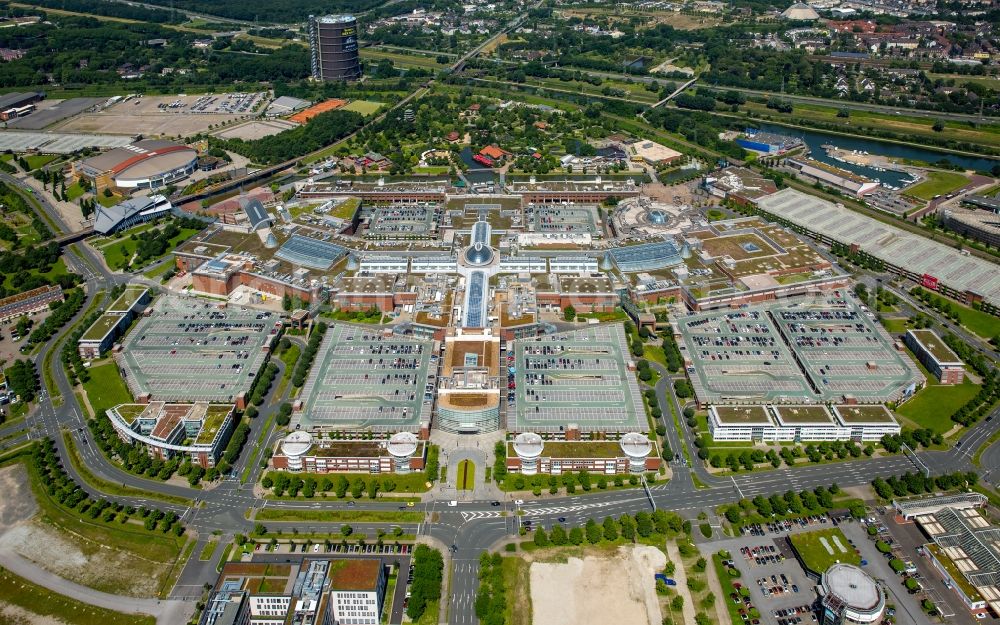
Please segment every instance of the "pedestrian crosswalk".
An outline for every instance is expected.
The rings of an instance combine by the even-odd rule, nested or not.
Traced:
[[[621,505],[623,501],[608,501],[606,502],[597,502],[565,506],[559,506],[532,508],[525,508],[524,511],[526,517],[539,517],[577,512],[585,510],[600,508],[616,505]]]

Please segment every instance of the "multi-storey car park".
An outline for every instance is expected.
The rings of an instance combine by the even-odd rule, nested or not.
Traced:
[[[534,432],[557,438],[579,439],[582,433],[608,433],[647,432],[648,425],[636,377],[632,367],[624,330],[620,324],[609,324],[517,341],[507,354],[507,365],[511,370],[508,395],[507,429],[512,432]]]
[[[902,352],[894,348],[892,339],[850,300],[834,295],[827,298],[791,300],[727,312],[702,313],[680,318],[676,324],[683,346],[682,350],[699,404],[812,404],[816,403],[873,404],[898,400],[912,393],[923,380],[914,363]]]
[[[221,307],[217,304],[171,297],[165,297],[158,301],[147,315],[139,321],[116,350],[115,359],[132,394],[139,400],[233,402],[239,410],[245,407],[246,395],[266,360],[280,329],[280,323],[274,314],[235,306]]]
[[[406,431],[427,435],[433,402],[434,382],[430,375],[432,363],[438,362],[433,342],[397,335],[375,328],[336,323],[330,326],[315,357],[314,363],[298,401],[294,405],[293,426],[307,431],[350,432],[367,431],[385,434]]]

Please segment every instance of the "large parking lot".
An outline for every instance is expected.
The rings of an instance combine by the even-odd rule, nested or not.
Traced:
[[[758,401],[805,403],[836,400],[848,394],[869,402],[888,401],[900,396],[906,387],[922,379],[914,363],[892,347],[892,340],[877,323],[861,311],[853,298],[834,296],[816,299],[806,298],[733,311],[718,311],[697,314],[682,318],[679,322],[687,357],[694,363],[689,370],[696,395],[704,403]]]
[[[727,600],[734,603],[747,616],[744,620],[747,625],[810,625],[818,621],[813,609],[818,599],[817,582],[808,577],[796,557],[786,537],[811,532],[828,532],[835,527],[844,533],[853,557],[860,558],[862,568],[873,578],[880,581],[887,594],[887,603],[894,606],[896,622],[902,624],[930,625],[929,619],[920,609],[918,595],[911,595],[902,587],[902,580],[888,565],[889,558],[879,552],[875,545],[875,537],[868,536],[866,523],[856,521],[835,521],[826,514],[810,516],[800,521],[778,522],[744,528],[741,536],[703,543],[700,547],[705,556],[724,550],[731,554],[723,566],[735,568],[740,576],[731,578],[735,587],[748,589],[749,596],[733,596],[726,587]],[[750,608],[755,608],[761,615],[756,621],[751,615]],[[724,580],[727,576],[724,570],[720,575]]]

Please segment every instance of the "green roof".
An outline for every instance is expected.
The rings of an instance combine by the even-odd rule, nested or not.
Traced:
[[[833,423],[832,416],[824,406],[816,405],[811,406],[775,406],[775,410],[779,419],[782,423],[790,425],[799,424],[812,424]]]
[[[912,329],[908,332],[914,336],[926,352],[927,352],[939,363],[959,363],[962,361],[955,352],[949,347],[932,331],[928,329]]]
[[[125,290],[114,302],[107,310],[110,311],[124,312],[131,309],[144,293],[148,291],[147,287],[135,286],[128,286]]]
[[[624,457],[625,455],[617,441],[545,441],[541,457],[560,458],[613,458]],[[517,453],[513,452],[512,443],[508,443],[508,456],[515,457]]]
[[[713,406],[718,418],[719,422],[723,424],[753,424],[764,423],[769,424],[772,422],[766,410],[763,406],[753,405],[751,406]]]
[[[842,421],[847,425],[858,423],[891,423],[895,421],[888,409],[881,405],[843,405],[834,407]]]
[[[100,316],[88,329],[81,337],[80,341],[100,341],[116,328],[123,318],[122,315],[106,313]]]
[[[373,458],[385,456],[389,454],[382,445],[377,441],[340,441],[332,443],[326,442],[314,445],[310,451],[310,455],[321,457],[369,457]]]
[[[210,405],[207,410],[202,426],[195,440],[195,444],[211,444],[215,439],[218,432],[222,426],[226,417],[232,409],[232,405]]]

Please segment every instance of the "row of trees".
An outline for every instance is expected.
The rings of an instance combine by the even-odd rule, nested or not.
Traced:
[[[59,505],[65,509],[107,523],[127,524],[132,520],[142,520],[144,529],[151,532],[171,533],[176,536],[181,536],[184,532],[184,527],[175,513],[162,511],[158,509],[142,507],[138,508],[108,501],[102,498],[94,499],[68,476],[61,464],[52,439],[44,439],[33,446],[30,453],[30,470],[36,472],[42,485],[50,497]]]
[[[878,496],[885,500],[908,495],[916,495],[971,487],[977,484],[979,477],[977,473],[973,471],[967,472],[958,472],[931,477],[927,477],[919,473],[905,473],[899,477],[893,476],[886,479],[876,478],[870,484]]]
[[[65,292],[65,300],[61,302],[54,302],[50,304],[51,314],[37,327],[29,334],[28,344],[33,345],[43,343],[51,338],[61,328],[73,318],[82,307],[86,300],[86,295],[81,289],[75,288]]]
[[[725,509],[724,514],[728,521],[735,524],[756,518],[770,519],[774,516],[795,516],[825,512],[834,506],[833,497],[841,492],[839,486],[832,484],[828,487],[818,487],[812,490],[807,489],[800,492],[788,491],[783,494],[774,494],[769,497],[759,495],[751,499],[743,499]],[[859,518],[864,515],[863,503],[858,510],[852,509],[852,514]]]
[[[380,477],[375,476],[367,478],[357,475],[349,477],[342,474],[320,478],[308,475],[301,476],[280,471],[269,471],[261,481],[262,488],[271,489],[275,496],[287,496],[296,497],[300,495],[311,499],[318,493],[332,493],[339,499],[343,499],[349,494],[357,500],[367,495],[370,499],[375,499],[380,491],[393,492],[399,487],[392,476]]]
[[[541,495],[543,486],[547,485],[550,494],[556,494],[561,486],[565,488],[567,493],[572,494],[579,488],[586,492],[591,491],[594,487],[602,491],[612,485],[616,487],[622,487],[627,482],[634,486],[639,484],[639,477],[635,474],[607,476],[601,473],[595,477],[585,470],[576,473],[570,472],[563,473],[559,476],[554,475],[544,476],[527,476],[520,474],[507,475],[506,479],[515,490],[523,490],[530,487],[536,496]],[[655,474],[649,474],[648,481],[655,482]]]
[[[264,400],[268,393],[279,370],[278,366],[274,362],[269,362],[264,367],[260,374],[254,382],[249,394],[249,403],[254,406],[259,406],[263,404]]]
[[[324,336],[328,328],[327,323],[319,322],[313,328],[312,333],[308,341],[305,349],[299,358],[296,368],[292,377],[292,385],[296,388],[303,386],[307,377]]]
[[[209,140],[213,147],[219,147],[240,154],[255,163],[270,165],[300,157],[334,143],[359,129],[364,123],[364,117],[359,113],[353,111],[333,110],[318,115],[301,126],[259,139],[250,141],[239,139],[221,139],[210,135]]]

